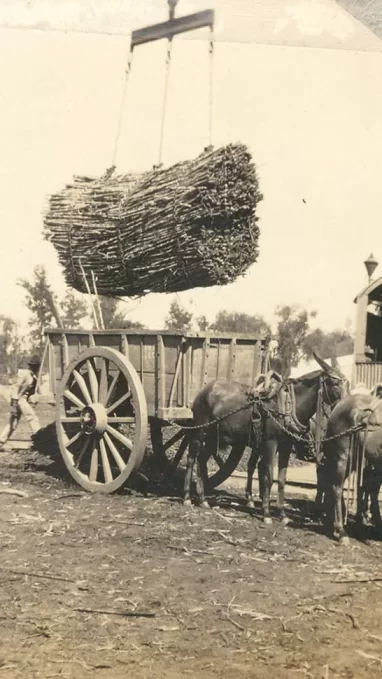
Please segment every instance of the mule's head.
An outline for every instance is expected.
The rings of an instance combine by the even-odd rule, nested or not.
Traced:
[[[339,368],[338,362],[334,361],[332,366],[329,364],[314,352],[313,351],[313,356],[322,369],[323,399],[331,408],[341,399],[345,397],[349,392],[350,387],[349,382],[345,376],[341,372]]]

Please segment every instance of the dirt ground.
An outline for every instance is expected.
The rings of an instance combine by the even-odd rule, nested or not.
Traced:
[[[175,679],[187,676],[204,679],[287,677],[370,679],[382,676],[382,542],[371,533],[366,541],[354,536],[350,548],[342,548],[323,535],[321,527],[310,518],[311,505],[302,492],[288,496],[291,523],[286,529],[277,522],[265,527],[259,519],[259,510],[248,514],[241,493],[226,488],[215,495],[212,511],[184,509],[179,500],[180,489],[163,481],[149,458],[142,475],[137,475],[126,490],[112,496],[90,495],[71,483],[53,451],[51,457],[19,450],[1,452],[0,483],[0,597],[0,677],[48,678],[129,677],[140,679]],[[53,420],[53,409],[39,407],[43,425]],[[4,494],[5,488],[24,492],[25,496]],[[0,408],[0,427],[5,423],[6,407]]]

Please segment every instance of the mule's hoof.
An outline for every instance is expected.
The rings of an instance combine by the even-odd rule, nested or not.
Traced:
[[[351,546],[350,545],[350,538],[347,536],[342,536],[341,538],[340,536],[339,542],[340,546],[347,547]]]
[[[379,518],[377,518],[371,517],[371,520],[370,525],[378,532],[382,532],[382,520]]]
[[[369,528],[371,524],[370,521],[367,516],[361,515],[363,516],[357,516],[356,519],[356,523],[357,527],[362,528]]]
[[[273,522],[271,517],[264,517],[263,519],[263,523],[266,525],[271,525]]]
[[[210,505],[207,500],[203,500],[205,501],[201,502],[200,507],[203,509],[209,509],[211,508]]]
[[[187,499],[183,500],[183,505],[187,507],[191,507],[192,505],[192,503],[190,499]]]
[[[290,523],[290,519],[287,517],[285,516],[281,518],[281,521],[282,525],[286,526]]]
[[[246,506],[250,509],[254,509],[255,507],[254,501],[252,500],[248,500]]]

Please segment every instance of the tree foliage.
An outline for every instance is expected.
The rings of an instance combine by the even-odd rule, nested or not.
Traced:
[[[115,298],[100,296],[99,299],[105,328],[110,329],[135,329],[140,330],[145,328],[140,322],[131,320],[130,318],[126,317],[124,313],[118,310],[118,302]]]
[[[0,375],[7,378],[14,376],[17,372],[20,361],[25,357],[25,348],[16,323],[12,318],[4,315],[0,315]]]
[[[165,320],[165,328],[169,330],[173,330],[175,332],[180,332],[186,334],[190,330],[193,318],[193,314],[189,312],[175,299],[171,302],[169,310],[168,315]]]
[[[78,293],[76,293],[72,290],[67,290],[64,298],[60,304],[63,313],[62,318],[64,324],[66,328],[76,329],[84,326],[84,321],[88,315],[88,305],[83,296]]]
[[[202,332],[207,332],[210,326],[207,318],[205,315],[201,315],[195,319],[198,329]]]
[[[275,315],[277,319],[277,329],[276,336],[277,346],[274,355],[274,360],[278,361],[279,369],[284,378],[289,376],[292,367],[297,365],[303,353],[302,348],[309,331],[309,318],[315,316],[315,312],[309,312],[296,306],[285,305],[277,307]]]
[[[52,325],[53,317],[49,296],[54,294],[47,280],[47,273],[45,267],[41,265],[37,265],[34,270],[32,282],[24,278],[18,280],[18,284],[26,291],[25,303],[31,314],[28,324],[31,329],[30,336],[32,347],[32,351],[41,354],[44,344],[44,329]]]
[[[232,311],[220,310],[217,314],[215,319],[210,328],[217,332],[223,332],[231,334],[250,334],[255,335],[261,333],[269,335],[271,331],[270,327],[266,322],[262,316],[256,314],[254,315]]]
[[[314,351],[320,355],[323,359],[348,355],[353,353],[354,343],[353,337],[348,330],[336,330],[326,333],[318,328],[307,334],[302,344],[302,350],[304,357],[308,360],[312,358]]]

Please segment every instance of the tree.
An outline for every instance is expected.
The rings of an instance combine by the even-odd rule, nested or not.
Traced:
[[[326,333],[318,328],[307,334],[302,344],[302,350],[304,357],[308,360],[312,358],[314,350],[318,354],[325,359],[336,356],[338,357],[348,355],[353,353],[354,343],[353,337],[348,330],[336,330]]]
[[[193,314],[189,312],[183,307],[180,304],[175,298],[170,304],[169,313],[165,320],[165,325],[166,329],[167,329],[186,334],[190,330],[193,316]]]
[[[118,302],[115,298],[99,296],[99,299],[105,328],[116,329],[135,329],[140,330],[145,328],[140,322],[131,320],[132,319],[127,318],[123,312],[118,311]]]
[[[205,315],[203,315],[201,316],[196,318],[196,323],[198,327],[198,329],[202,332],[206,332],[209,328],[210,326],[208,321]]]
[[[65,296],[60,305],[63,313],[62,319],[65,327],[75,329],[81,327],[81,322],[88,314],[88,305],[84,298],[72,290],[67,290]]]
[[[31,317],[28,322],[31,329],[30,336],[32,347],[32,351],[41,354],[44,343],[44,329],[52,324],[53,316],[51,305],[51,301],[53,293],[48,283],[46,270],[43,265],[37,265],[34,270],[32,283],[26,279],[19,279],[18,283],[26,292],[25,304],[31,313]]]
[[[262,316],[256,314],[254,315],[238,312],[221,310],[217,314],[215,320],[211,326],[211,329],[218,332],[223,332],[231,334],[251,334],[255,335],[260,333],[268,336],[271,332],[270,326],[266,322]]]
[[[99,300],[103,319],[105,327],[106,328],[116,327],[113,324],[117,311],[117,299],[110,297],[99,296]]]
[[[22,343],[17,324],[12,318],[4,315],[0,315],[0,373],[7,378],[16,374],[18,369],[20,360],[24,357],[25,352]]]
[[[309,312],[296,306],[285,305],[277,307],[275,314],[278,320],[277,327],[277,344],[273,359],[277,360],[280,367],[280,371],[284,378],[290,375],[292,366],[296,366],[302,354],[302,347],[309,331],[309,318],[316,316],[315,312]]]

